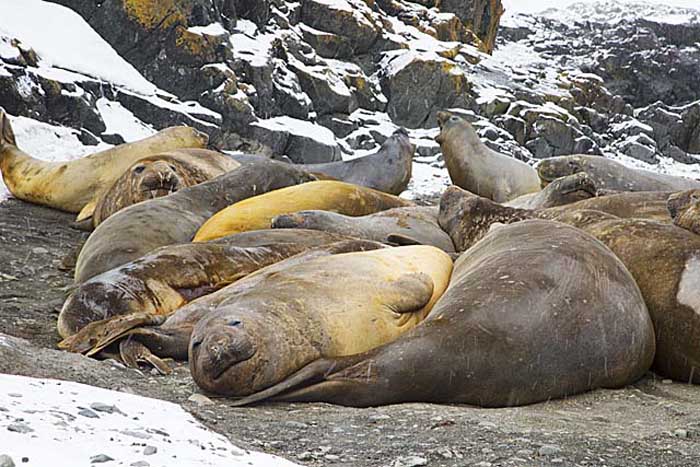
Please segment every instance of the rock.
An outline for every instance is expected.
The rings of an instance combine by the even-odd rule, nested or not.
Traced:
[[[86,408],[82,408],[78,413],[80,415],[89,418],[100,418],[99,415],[92,410]]]
[[[354,99],[350,90],[339,76],[329,68],[321,66],[313,67],[309,67],[298,61],[294,61],[290,68],[296,73],[302,88],[311,99],[314,104],[314,108],[318,116],[333,113],[351,114],[357,107],[357,103]]]
[[[153,446],[146,446],[144,449],[143,454],[147,456],[150,455],[157,453],[157,448]]]
[[[122,413],[116,406],[99,402],[95,402],[90,404],[90,408],[95,411],[99,412],[110,413]]]
[[[620,148],[623,153],[628,156],[641,161],[652,164],[656,164],[659,163],[655,148],[651,146],[643,144],[638,137],[634,137],[627,140],[621,144]]]
[[[559,446],[550,444],[546,444],[541,446],[538,450],[538,454],[541,456],[550,456],[558,453],[562,450]]]
[[[99,454],[90,457],[90,463],[92,464],[109,462],[114,460],[114,459],[107,455],[103,454]]]
[[[398,458],[393,462],[392,467],[417,467],[424,466],[428,465],[428,461],[426,458],[418,456],[404,456]]]
[[[264,122],[257,122],[252,125],[251,132],[253,138],[268,143],[276,154],[287,155],[295,163],[305,164],[329,162],[341,160],[341,152],[332,132],[324,127],[307,122],[285,117],[271,119]]]
[[[12,423],[7,426],[7,430],[13,432],[24,434],[33,432],[34,430],[32,428],[27,425],[23,423]]]
[[[684,439],[689,437],[689,434],[687,430],[683,429],[678,429],[673,432],[673,436],[675,437]]]
[[[204,395],[199,393],[196,393],[191,395],[188,399],[188,401],[192,402],[200,406],[213,405],[214,403],[211,399]]]
[[[470,85],[464,72],[456,65],[446,60],[410,52],[405,52],[392,60],[388,67],[388,72],[381,82],[382,89],[388,100],[387,113],[395,124],[412,128],[424,127],[429,128],[435,127],[437,123],[435,115],[438,110],[453,107],[468,107],[473,99],[469,93]]]
[[[10,456],[6,455],[2,454],[4,455],[0,455],[0,467],[15,467],[15,464],[13,460]]]
[[[129,465],[132,467],[150,467],[150,465],[148,462],[144,461],[137,461]]]
[[[484,51],[491,53],[494,49],[500,18],[504,12],[504,10],[501,0],[440,0],[439,7],[441,11],[454,13],[463,21],[467,28],[473,31],[483,44]]]

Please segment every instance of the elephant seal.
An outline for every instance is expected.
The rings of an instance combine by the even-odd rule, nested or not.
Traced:
[[[136,161],[150,155],[186,147],[199,148],[207,147],[208,136],[190,127],[170,127],[142,140],[117,146],[111,149],[66,162],[49,162],[34,158],[17,147],[14,134],[7,114],[0,107],[0,171],[9,190],[18,199],[70,212],[78,213],[95,200],[98,195],[109,186]],[[92,213],[86,212],[83,217],[88,217]]]
[[[332,177],[337,180],[370,188],[387,193],[398,195],[406,189],[411,178],[412,172],[413,156],[416,148],[411,144],[407,131],[401,127],[384,142],[378,152],[351,160],[317,164],[307,164],[303,166],[312,173],[319,173]]]
[[[118,341],[119,355],[126,364],[132,366],[143,360],[163,373],[169,373],[168,366],[160,357],[187,360],[190,338],[196,324],[218,308],[221,302],[256,288],[260,288],[266,278],[276,275],[281,271],[323,257],[350,252],[367,251],[388,247],[379,243],[352,239],[315,247],[292,257],[273,264],[252,273],[234,284],[199,298],[177,309],[174,314],[168,317],[144,313],[134,313],[91,324],[94,329],[92,336],[98,337],[91,344],[88,354],[93,354],[107,347],[113,348]],[[241,238],[249,233],[241,234]]]
[[[540,162],[537,167],[537,173],[543,186],[561,177],[583,172],[587,173],[598,189],[604,189],[618,191],[658,191],[675,192],[697,188],[700,188],[700,181],[687,178],[655,173],[649,171],[628,167],[618,162],[600,156],[578,155],[551,157]]]
[[[546,208],[566,205],[598,196],[598,190],[593,181],[585,172],[583,172],[557,179],[538,192],[521,196],[503,204],[512,207],[530,209]]]
[[[452,270],[452,259],[438,248],[423,246],[407,246],[318,258],[280,271],[263,279],[256,287],[229,297],[195,326],[190,340],[189,355],[190,367],[194,381],[206,391],[227,396],[244,396],[263,389],[280,381],[306,364],[318,358],[351,355],[371,349],[395,339],[423,320],[447,287]],[[342,276],[343,280],[335,284],[325,278]]]
[[[449,253],[454,253],[454,247],[450,238],[440,227],[437,220],[438,209],[434,207],[407,207],[390,209],[366,216],[352,217],[328,211],[302,211],[292,214],[286,214],[275,217],[272,221],[272,229],[286,229],[293,228],[310,229],[347,235],[358,238],[393,244],[419,244],[435,246]]]
[[[572,395],[597,388],[618,388],[634,382],[648,370],[654,356],[654,331],[644,301],[632,276],[610,250],[589,235],[573,227],[557,222],[533,220],[504,226],[491,232],[457,260],[449,287],[423,322],[393,342],[362,354],[347,357],[316,360],[277,385],[233,403],[243,405],[270,398],[288,401],[318,401],[361,407],[408,402],[462,403],[486,407],[518,406]]]
[[[72,351],[90,350],[86,345],[96,333],[91,329],[83,335],[76,335],[89,324],[121,315],[144,313],[167,316],[176,309],[197,298],[220,289],[259,269],[306,250],[304,245],[287,243],[257,247],[242,248],[225,244],[188,243],[161,247],[138,259],[98,275],[79,285],[65,302],[58,318],[58,332],[64,339],[75,335],[75,339],[65,340],[58,346]]]
[[[688,191],[676,193],[669,196],[667,203],[667,207],[675,225],[679,227],[700,235],[700,190],[688,190]]]
[[[493,223],[512,223],[545,215],[551,219],[569,224],[590,234],[609,247],[625,265],[635,279],[645,300],[656,331],[656,354],[652,368],[662,376],[689,383],[700,384],[700,347],[696,344],[700,339],[700,252],[700,236],[671,224],[641,219],[621,219],[601,212],[575,209],[553,212],[517,210],[500,206],[484,198],[464,197],[462,201],[464,216],[457,232],[462,238],[452,238],[464,248],[468,248],[484,235]]]
[[[243,165],[234,171],[226,173],[207,182],[184,189],[170,195],[136,204],[118,212],[99,225],[86,241],[77,259],[75,271],[75,282],[81,283],[99,274],[138,258],[159,247],[189,242],[202,224],[216,212],[236,202],[269,191],[314,180],[313,176],[296,166],[272,161]]]
[[[440,144],[448,171],[453,184],[478,195],[483,196],[498,202],[506,202],[526,194],[540,191],[540,183],[535,169],[525,163],[511,157],[503,155],[487,147],[467,120],[447,112],[438,112],[437,116],[441,131],[435,140]]]
[[[142,201],[168,195],[184,188],[202,183],[237,168],[241,165],[232,158],[219,152],[202,149],[183,149],[146,157],[139,160],[130,167],[100,196],[96,202],[92,219],[92,226],[96,227],[107,218],[119,210]],[[84,220],[79,216],[78,222]]]
[[[218,212],[205,222],[194,237],[195,242],[214,240],[223,236],[246,231],[270,228],[272,219],[278,215],[307,210],[326,210],[353,216],[362,216],[397,207],[413,206],[412,202],[368,188],[339,181],[317,181],[300,185],[280,189],[236,203]]]

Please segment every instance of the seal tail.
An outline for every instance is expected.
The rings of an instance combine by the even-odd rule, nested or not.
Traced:
[[[16,141],[14,133],[8,116],[4,109],[0,107],[0,154],[6,147],[16,147]]]
[[[357,355],[332,359],[319,359],[312,362],[280,382],[266,389],[242,398],[233,401],[231,406],[236,407],[245,406],[253,404],[279,396],[284,397],[284,394],[325,382],[329,375],[342,370],[360,361],[364,358],[364,354]]]

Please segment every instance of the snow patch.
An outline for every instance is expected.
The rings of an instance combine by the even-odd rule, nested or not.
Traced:
[[[187,30],[192,33],[202,35],[218,36],[225,35],[228,33],[224,27],[219,22],[215,22],[206,26],[199,26],[189,27]]]
[[[6,411],[0,412],[0,431],[2,435],[2,453],[11,456],[19,466],[21,458],[28,458],[27,467],[87,467],[93,465],[95,456],[106,456],[114,460],[106,465],[131,465],[142,460],[151,465],[163,465],[241,467],[292,467],[296,465],[279,457],[237,448],[224,437],[207,429],[181,407],[172,403],[70,382],[0,374],[0,404]]]
[[[332,131],[324,127],[308,121],[302,120],[287,116],[280,116],[264,120],[260,120],[251,124],[251,125],[276,131],[285,131],[291,134],[311,138],[325,145],[334,146],[336,143],[335,137]]]
[[[157,132],[152,126],[146,125],[118,102],[114,102],[104,98],[100,98],[96,103],[97,108],[101,115],[106,127],[105,134],[119,134],[126,142],[130,142],[148,137]]]

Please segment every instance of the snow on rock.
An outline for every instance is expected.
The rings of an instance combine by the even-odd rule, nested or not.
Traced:
[[[103,461],[105,465],[195,466],[246,467],[292,467],[297,465],[276,456],[241,449],[233,445],[224,437],[207,429],[179,406],[172,403],[70,382],[0,374],[0,454],[8,455],[19,465],[30,467],[87,467]]]
[[[335,136],[332,131],[326,128],[309,121],[297,119],[287,116],[281,116],[268,119],[262,119],[251,125],[275,131],[281,131],[311,139],[328,146],[332,146],[336,144]]]
[[[99,111],[107,128],[105,133],[110,134],[119,134],[128,142],[145,138],[154,134],[156,131],[153,127],[144,123],[133,115],[134,114],[118,102],[114,102],[105,98],[101,98],[95,103]]]
[[[65,7],[40,0],[0,0],[0,33],[21,39],[23,44],[34,49],[46,66],[55,66],[104,80],[133,90],[142,94],[154,94],[158,89],[147,80],[131,65],[123,59],[76,13]]]

